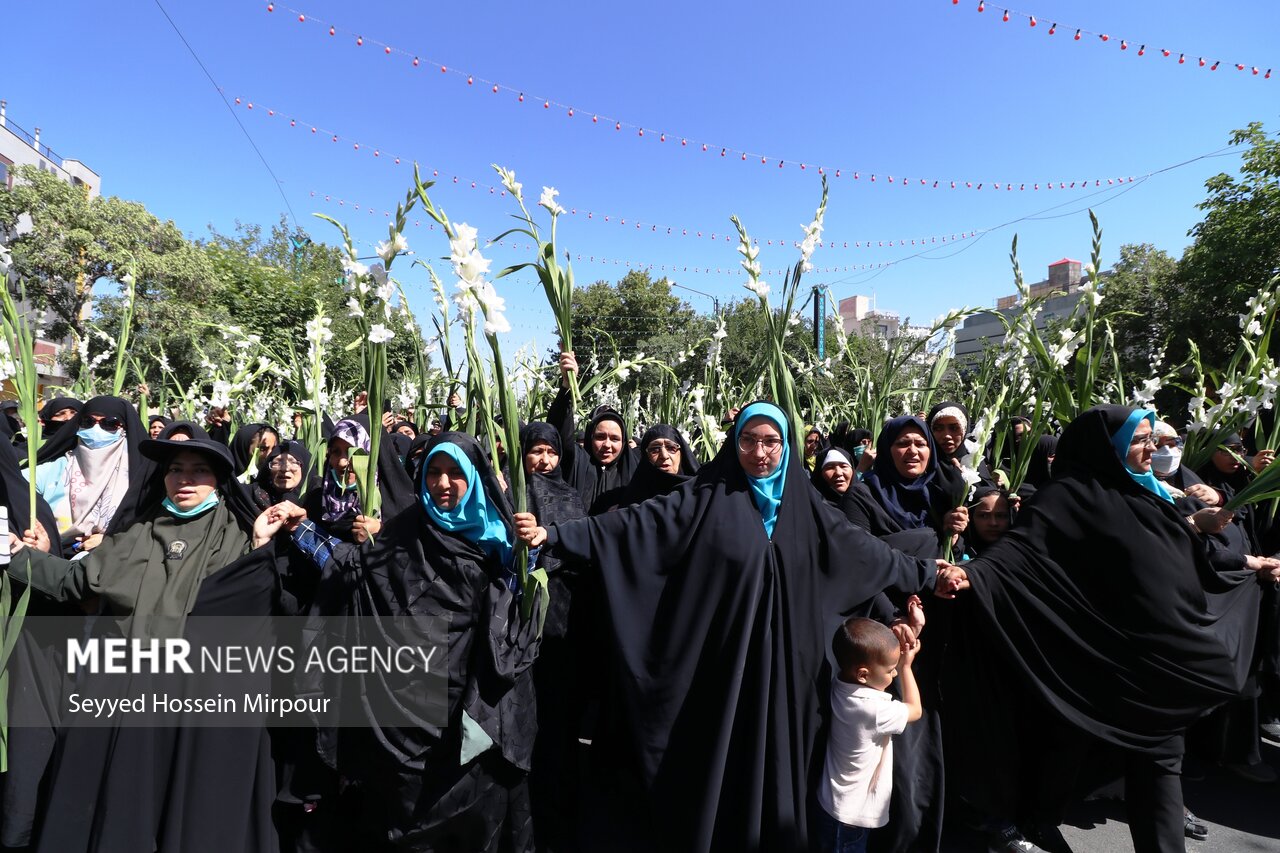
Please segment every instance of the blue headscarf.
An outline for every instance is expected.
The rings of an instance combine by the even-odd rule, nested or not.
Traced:
[[[790,454],[788,420],[780,408],[770,403],[752,403],[739,414],[733,437],[735,449],[743,426],[753,417],[765,417],[777,427],[784,442],[780,461],[773,473],[758,479],[747,472],[747,478],[755,504],[760,512],[767,535],[771,538],[776,523],[785,483],[785,476]]]
[[[1145,474],[1136,472],[1128,465],[1127,458],[1133,438],[1139,423],[1144,420],[1148,421],[1154,430],[1156,418],[1155,411],[1139,408],[1133,410],[1120,428],[1111,438],[1112,445],[1130,478],[1144,489],[1164,500],[1173,503],[1173,498],[1166,488],[1149,469]]]
[[[475,466],[459,446],[448,441],[439,443],[422,465],[422,476],[420,480],[420,499],[427,514],[436,525],[442,529],[456,534],[477,545],[487,554],[500,560],[503,567],[510,567],[513,553],[510,533],[502,517],[490,502]],[[434,502],[425,486],[425,473],[431,458],[442,453],[454,460],[467,478],[467,491],[457,506],[448,511],[440,509]]]

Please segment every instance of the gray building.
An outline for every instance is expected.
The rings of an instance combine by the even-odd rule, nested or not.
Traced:
[[[81,189],[90,198],[100,195],[101,179],[99,175],[79,160],[61,157],[41,141],[41,129],[36,127],[30,132],[10,120],[7,115],[7,102],[0,99],[0,185],[12,190],[15,179],[15,168],[25,165],[33,166]],[[65,374],[58,362],[58,356],[72,342],[67,339],[56,341],[41,338],[36,343],[36,356],[41,365],[40,372],[43,378],[56,382],[65,378]],[[32,224],[26,215],[19,219],[14,233],[0,232],[0,242],[4,242],[28,230]],[[37,326],[44,327],[52,320],[50,316],[34,318]],[[19,309],[31,315],[33,309],[19,301]],[[16,285],[12,285],[11,294],[17,299]]]
[[[1081,262],[1065,258],[1048,265],[1048,279],[1029,286],[1028,291],[1030,298],[1048,297],[1035,323],[1042,328],[1054,319],[1066,319],[1073,313],[1080,298],[1083,278]],[[997,345],[1003,342],[1005,335],[1001,319],[989,311],[969,316],[956,332],[954,353],[957,359],[971,359],[979,357],[986,345]],[[996,310],[1007,318],[1021,310],[1021,299],[1017,294],[999,298]]]

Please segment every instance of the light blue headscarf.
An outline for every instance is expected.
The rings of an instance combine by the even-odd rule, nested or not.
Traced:
[[[739,415],[733,437],[735,448],[743,426],[752,418],[758,416],[767,418],[779,429],[783,443],[782,455],[778,465],[769,476],[758,478],[746,473],[754,501],[761,514],[766,534],[771,538],[775,527],[785,484],[785,477],[790,454],[788,420],[780,408],[771,403],[761,402],[752,404],[742,411]]]
[[[1132,411],[1122,426],[1112,437],[1112,444],[1129,476],[1143,488],[1164,500],[1173,503],[1173,498],[1167,489],[1150,470],[1145,473],[1138,473],[1129,466],[1127,459],[1131,444],[1138,425],[1142,420],[1147,420],[1154,430],[1156,418],[1155,411],[1139,408]]]
[[[450,442],[443,442],[436,446],[422,466],[423,480],[431,458],[442,453],[453,459],[467,478],[467,491],[457,506],[448,511],[440,509],[432,499],[424,484],[420,482],[420,499],[428,516],[442,529],[456,534],[478,545],[486,554],[498,558],[504,567],[509,567],[513,556],[513,549],[508,529],[503,518],[490,502],[475,466],[460,447]]]

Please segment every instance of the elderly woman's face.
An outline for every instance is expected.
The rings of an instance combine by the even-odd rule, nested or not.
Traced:
[[[536,473],[549,474],[559,465],[560,457],[554,446],[547,442],[538,441],[533,443],[524,455],[524,464],[526,473]]]
[[[181,511],[193,509],[203,503],[214,490],[217,484],[216,472],[213,465],[207,457],[199,452],[183,450],[176,453],[168,464],[164,480],[167,496]]]
[[[1151,424],[1146,420],[1141,420],[1136,428],[1125,460],[1128,467],[1139,475],[1151,471],[1151,459],[1154,451]]]
[[[784,443],[779,429],[773,421],[763,416],[756,416],[749,419],[742,427],[739,434],[737,450],[740,464],[748,475],[758,478],[763,478],[772,474],[778,467],[782,459]]]
[[[951,456],[960,447],[964,438],[964,432],[959,419],[953,416],[939,416],[934,419],[931,428],[935,444],[940,451]]]
[[[848,463],[841,461],[834,461],[822,467],[822,475],[826,482],[839,494],[843,494],[847,491],[853,480],[853,469]]]
[[[303,478],[303,472],[300,460],[288,453],[282,453],[273,459],[268,465],[272,483],[278,489],[285,491],[298,487]]]
[[[917,478],[926,472],[930,458],[930,449],[924,433],[916,427],[910,425],[894,441],[890,448],[891,458],[899,475],[907,479]]]
[[[681,462],[681,449],[678,443],[670,439],[662,437],[656,437],[646,445],[645,452],[648,459],[657,469],[669,473],[678,473]]]

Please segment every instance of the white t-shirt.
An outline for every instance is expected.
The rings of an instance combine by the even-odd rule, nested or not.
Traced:
[[[819,793],[819,802],[829,815],[845,825],[875,828],[887,824],[892,786],[892,736],[903,733],[908,721],[908,706],[894,699],[886,692],[862,685],[849,684],[833,677],[831,693],[832,721],[826,750],[824,776]]]

